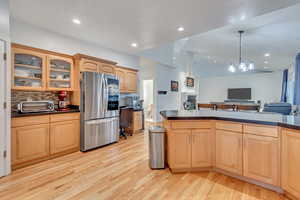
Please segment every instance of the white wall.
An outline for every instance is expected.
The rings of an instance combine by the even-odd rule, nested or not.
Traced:
[[[10,157],[11,142],[10,141],[11,136],[10,133],[10,100],[9,102],[10,96],[10,77],[10,62],[10,47],[9,12],[9,0],[0,0],[0,35],[1,43],[4,44],[4,49],[2,48],[7,54],[7,61],[2,60],[1,63],[0,77],[1,81],[0,92],[1,103],[0,108],[0,148],[0,156],[2,156],[5,149],[7,152],[7,158],[1,159],[0,168],[0,176],[9,174],[11,172],[10,163],[11,158]],[[7,108],[5,109],[2,104],[4,101],[7,102]],[[3,58],[2,56],[1,54],[1,58]]]
[[[101,47],[97,45],[75,39],[46,30],[17,20],[13,18],[11,21],[11,42],[18,43],[38,48],[49,50],[72,55],[80,53],[101,58],[111,60],[116,62],[120,65],[132,68],[139,69],[139,57],[132,55],[128,55],[124,53],[118,52],[108,48]]]
[[[207,103],[213,101],[224,101],[227,97],[227,88],[252,88],[252,100],[261,100],[262,103],[269,102],[280,102],[281,92],[282,76],[282,72],[273,72],[275,73],[261,74],[252,74],[238,75],[218,77],[202,78],[200,79],[199,98],[199,102],[203,103]]]

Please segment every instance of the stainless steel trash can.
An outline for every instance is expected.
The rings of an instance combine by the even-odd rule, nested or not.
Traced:
[[[149,165],[151,169],[164,169],[165,167],[165,129],[159,126],[154,126],[149,129]]]

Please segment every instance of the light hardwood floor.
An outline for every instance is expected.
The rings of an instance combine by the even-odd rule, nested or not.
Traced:
[[[0,179],[0,199],[3,200],[46,200],[55,199],[59,200],[66,199],[100,200],[111,199],[156,199],[181,199],[220,200],[272,200],[287,199],[274,192],[213,172],[171,174],[169,170],[152,170],[148,168],[147,139],[147,134],[136,134],[127,140],[123,140],[116,144],[85,153],[78,152],[14,171],[11,175]]]

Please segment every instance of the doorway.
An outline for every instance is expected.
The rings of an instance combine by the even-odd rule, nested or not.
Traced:
[[[143,95],[144,103],[145,121],[148,122],[153,122],[154,120],[154,102],[153,98],[154,90],[153,80],[143,80]]]
[[[6,164],[7,158],[6,146],[7,138],[7,125],[8,127],[7,118],[6,108],[7,106],[6,102],[7,90],[7,73],[6,69],[7,65],[6,60],[3,55],[6,55],[6,42],[0,39],[0,177],[6,175],[7,173],[7,162]]]

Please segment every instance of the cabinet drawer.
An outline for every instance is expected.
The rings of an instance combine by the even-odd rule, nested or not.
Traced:
[[[244,133],[249,134],[259,135],[264,136],[274,137],[278,137],[278,128],[275,126],[271,126],[257,125],[245,124],[244,127]]]
[[[174,129],[195,129],[210,128],[212,127],[212,123],[209,121],[174,121],[172,122],[171,123],[171,128]]]
[[[50,122],[59,122],[73,120],[79,120],[80,118],[80,113],[68,113],[64,114],[59,114],[51,115],[50,118]]]
[[[216,129],[226,130],[229,131],[242,132],[242,124],[235,123],[225,122],[216,122]]]
[[[39,116],[32,116],[26,117],[12,118],[11,126],[13,127],[17,127],[28,126],[32,125],[45,124],[49,123],[49,115],[43,115]]]

